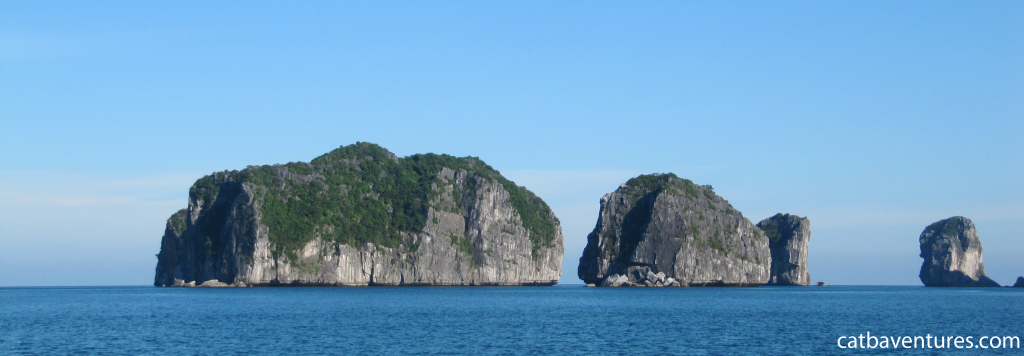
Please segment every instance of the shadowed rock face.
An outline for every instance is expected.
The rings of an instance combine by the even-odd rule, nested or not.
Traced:
[[[802,286],[808,286],[811,282],[807,264],[808,245],[811,233],[809,219],[781,213],[758,222],[757,227],[764,231],[769,240],[769,244],[771,252],[771,275],[767,285]]]
[[[956,216],[933,223],[924,229],[919,239],[921,252],[919,256],[924,259],[919,276],[925,286],[952,287],[999,287],[1000,285],[987,277],[982,260],[983,250],[973,222],[965,217]]]
[[[710,186],[700,186],[671,174],[637,176],[601,199],[601,208],[596,227],[588,236],[588,243],[580,260],[578,276],[587,283],[609,286],[631,285],[718,286],[762,285],[768,281],[771,261],[767,237],[728,202],[715,194]]]
[[[188,208],[175,213],[168,221],[157,262],[155,286],[332,285],[553,285],[560,279],[563,248],[559,221],[541,199],[511,182],[476,158],[426,154],[401,158],[374,144],[361,143],[340,148],[306,163],[250,167],[241,171],[219,172],[198,180],[191,189]]]
[[[1020,276],[1022,277],[1018,277],[1018,278],[1013,286],[1014,287],[1024,287],[1024,276]]]

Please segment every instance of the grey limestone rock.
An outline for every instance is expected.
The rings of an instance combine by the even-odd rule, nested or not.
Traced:
[[[919,276],[925,286],[934,287],[999,287],[1000,285],[987,277],[982,259],[983,251],[980,240],[973,223],[970,219],[960,216],[957,216],[938,221],[925,228],[919,238],[920,248],[920,256],[924,259]]]
[[[667,286],[676,286],[676,281],[675,279],[671,277],[667,277],[665,280],[664,285]]]
[[[811,233],[809,219],[793,215],[780,213],[759,222],[756,226],[764,231],[769,240],[769,245],[771,253],[771,275],[767,285],[798,286],[806,286],[810,284],[811,280],[808,270],[808,246]]]
[[[617,287],[629,282],[629,278],[623,275],[614,274],[606,278],[599,284],[594,284],[597,285],[612,287]],[[593,284],[592,282],[587,284]]]
[[[1012,286],[1015,287],[1024,287],[1024,276],[1019,276],[1014,285]]]
[[[178,265],[179,248],[182,243],[182,236],[185,232],[188,213],[186,209],[181,209],[170,217],[166,223],[164,236],[161,241],[161,247],[160,251],[157,255],[158,261],[155,280],[159,283],[170,284],[174,284],[174,280],[182,280],[181,270]]]
[[[204,287],[226,287],[231,286],[231,285],[221,282],[217,280],[208,280],[197,286]]]
[[[578,276],[587,283],[605,286],[616,285],[643,285],[648,281],[655,285],[665,283],[670,277],[678,286],[744,286],[761,285],[769,281],[771,260],[767,237],[728,202],[715,194],[711,186],[700,186],[670,173],[635,177],[602,198],[599,218],[580,259]],[[623,276],[629,281],[620,283]]]
[[[559,221],[544,202],[524,188],[519,187],[476,158],[427,154],[400,158],[376,145],[360,143],[337,149],[308,163],[267,166],[251,166],[243,171],[219,172],[201,179],[191,188],[188,207],[169,218],[161,245],[154,284],[158,286],[365,285],[551,285],[558,282],[564,249]]]

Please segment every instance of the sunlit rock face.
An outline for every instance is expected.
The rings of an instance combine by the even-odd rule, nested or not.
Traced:
[[[808,286],[811,282],[811,278],[808,272],[808,246],[811,233],[809,220],[795,215],[781,213],[761,221],[756,225],[768,236],[771,253],[771,275],[767,285],[794,286]]]
[[[983,251],[982,246],[974,225],[970,219],[960,216],[957,216],[938,221],[926,227],[920,236],[920,256],[924,259],[919,276],[925,286],[934,287],[999,287],[1000,285],[987,277],[982,259]]]
[[[560,224],[551,209],[536,195],[506,179],[478,158],[428,154],[400,158],[375,144],[359,143],[339,148],[308,163],[301,162],[269,166],[252,166],[240,171],[220,172],[201,178],[191,187],[188,208],[175,213],[168,221],[158,260],[154,285],[162,286],[345,285],[553,285],[560,279],[563,248]]]
[[[638,176],[621,185],[616,191],[605,195],[601,200],[601,208],[596,226],[590,234],[578,268],[578,276],[587,283],[602,286],[748,286],[765,284],[769,281],[771,260],[767,236],[727,202],[715,194],[711,186],[701,186],[670,173]]]

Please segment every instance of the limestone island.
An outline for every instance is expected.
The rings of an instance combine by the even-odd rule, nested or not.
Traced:
[[[590,234],[578,268],[578,277],[588,284],[599,286],[756,286],[770,281],[772,260],[768,236],[722,198],[717,196],[710,185],[699,185],[669,173],[642,175],[631,179],[614,191],[601,197],[598,222]]]
[[[805,217],[780,213],[758,222],[757,227],[764,231],[769,240],[769,246],[771,253],[771,275],[767,285],[790,286],[808,286],[811,282],[811,278],[808,272],[808,246],[811,233],[809,220]]]
[[[930,287],[1001,287],[998,283],[987,277],[984,265],[982,261],[983,249],[974,225],[970,219],[960,216],[956,216],[935,222],[924,229],[919,238],[920,248],[920,256],[924,259],[919,276],[924,285]]]
[[[399,157],[376,144],[360,143],[339,148],[305,163],[299,162],[277,165],[250,166],[243,170],[218,172],[198,179],[189,191],[188,206],[169,217],[159,251],[154,285],[163,286],[359,285],[555,285],[559,280],[563,255],[563,239],[559,221],[543,199],[512,182],[478,158],[428,154]]]

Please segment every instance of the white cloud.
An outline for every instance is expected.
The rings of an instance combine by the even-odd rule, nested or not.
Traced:
[[[841,206],[835,206],[805,209],[814,226],[833,228],[860,227],[883,227],[903,225],[919,225],[923,227],[933,222],[953,216],[965,216],[976,222],[985,222],[1024,221],[1024,204],[1006,204],[994,206],[967,206],[959,208],[922,208],[918,207],[913,209],[889,206],[865,206],[861,205]]]
[[[152,257],[158,250],[166,219],[175,211],[187,206],[187,191],[199,174],[132,175],[86,172],[34,171],[0,171],[0,281],[0,285],[92,285],[149,284],[155,261]]]
[[[138,176],[88,172],[32,171],[9,171],[0,171],[0,208],[5,207],[32,205],[76,206],[117,205],[136,204],[149,201],[180,200],[184,206],[189,188],[202,174],[167,174]]]

